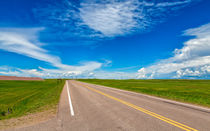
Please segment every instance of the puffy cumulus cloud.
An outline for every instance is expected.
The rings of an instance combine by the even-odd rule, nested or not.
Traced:
[[[0,74],[3,75],[16,76],[33,77],[52,78],[90,78],[109,79],[133,79],[137,78],[137,73],[130,73],[117,71],[113,72],[107,71],[87,71],[89,70],[83,71],[73,71],[58,69],[47,69],[40,67],[37,69],[22,69],[14,67],[13,67],[4,66],[0,67]]]
[[[1,67],[0,70],[0,74],[7,75],[15,75],[34,76],[45,77],[49,75],[53,76],[60,75],[64,75],[64,73],[66,77],[67,74],[72,75],[84,74],[84,73],[93,71],[100,68],[104,64],[99,62],[91,61],[85,62],[75,66],[63,64],[58,56],[53,55],[48,51],[41,47],[46,44],[40,42],[38,38],[40,31],[44,31],[44,28],[0,28],[0,49],[6,51],[16,53],[42,61],[46,62],[57,68],[58,69],[45,69],[40,67],[39,70],[35,69],[28,69],[30,70],[15,68]]]
[[[177,75],[173,77],[176,78],[201,78],[205,79],[206,77],[208,80],[210,73],[210,65],[203,65],[205,66],[201,66],[192,68],[181,69],[176,72]]]
[[[138,78],[168,78],[166,77],[173,78],[210,78],[209,65],[210,67],[210,22],[209,24],[203,25],[197,28],[195,28],[184,31],[184,35],[190,36],[194,36],[194,38],[189,40],[185,42],[183,47],[180,49],[175,49],[174,52],[174,56],[170,58],[161,61],[145,68],[141,68],[138,72]]]
[[[91,78],[106,79],[135,79],[137,78],[137,74],[136,72],[134,73],[125,72],[117,71],[112,72],[114,71],[95,71],[94,73],[93,71],[89,77],[81,77],[84,78]]]
[[[144,67],[138,70],[138,78],[143,78],[141,79],[146,78],[147,78],[146,73],[147,73]]]
[[[78,2],[67,0],[63,0],[60,2],[52,3],[48,2],[48,5],[37,7],[34,11],[35,17],[39,18],[40,22],[46,26],[49,26],[60,30],[64,39],[65,34],[69,34],[65,37],[75,36],[84,37],[98,38],[122,36],[130,34],[137,32],[143,32],[148,31],[152,27],[158,23],[162,22],[166,18],[165,16],[173,14],[173,12],[190,4],[199,0],[183,0],[165,1],[159,0],[155,1],[147,0],[94,0],[85,0]]]
[[[22,69],[14,67],[8,67],[5,69],[1,69],[1,66],[0,69],[0,73],[1,75],[16,76],[33,77],[50,78],[88,78],[92,76],[93,74],[94,73],[90,70],[80,71],[75,70],[71,71],[73,70],[53,69],[48,69],[40,67],[37,69]]]

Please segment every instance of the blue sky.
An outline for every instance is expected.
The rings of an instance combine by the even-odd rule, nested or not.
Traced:
[[[97,0],[10,0],[0,1],[0,75],[25,76],[41,77],[46,78],[56,78],[60,77],[65,78],[101,78],[124,79],[159,79],[163,78],[176,79],[210,79],[210,18],[209,14],[210,10],[210,1],[206,0],[105,0],[103,1]]]

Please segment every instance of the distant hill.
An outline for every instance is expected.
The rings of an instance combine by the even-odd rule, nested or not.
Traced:
[[[44,79],[37,77],[23,77],[9,76],[0,76],[0,80],[44,80]]]

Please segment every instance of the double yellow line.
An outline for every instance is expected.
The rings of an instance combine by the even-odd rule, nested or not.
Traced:
[[[144,113],[159,119],[168,123],[175,126],[180,128],[186,131],[199,131],[195,129],[180,123],[165,117],[150,111],[142,108],[130,103],[117,98],[104,93],[100,91],[95,89],[83,84],[77,83],[78,84],[91,90],[100,94],[109,98],[117,101],[128,106],[140,111]]]

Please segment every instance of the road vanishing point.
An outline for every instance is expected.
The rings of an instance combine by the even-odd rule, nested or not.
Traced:
[[[19,128],[6,130],[9,131],[75,131],[184,131],[210,131],[210,112],[176,104],[164,101],[136,93],[129,92],[107,87],[91,84],[89,84],[73,80],[68,80],[65,85],[62,92],[59,104],[58,112],[56,117],[52,119],[38,124]]]

